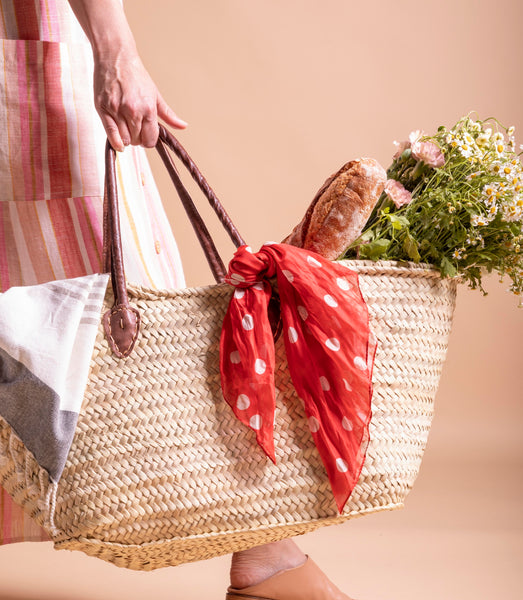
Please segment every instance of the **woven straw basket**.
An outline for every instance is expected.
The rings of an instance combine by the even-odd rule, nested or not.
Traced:
[[[433,415],[434,400],[446,352],[455,301],[456,283],[426,266],[388,262],[344,261],[345,266],[358,271],[363,295],[368,305],[372,328],[378,339],[373,381],[374,387],[370,441],[362,474],[341,516],[338,512],[323,465],[311,436],[301,401],[296,396],[288,372],[282,338],[276,342],[276,413],[275,424],[276,466],[268,459],[257,445],[254,433],[239,422],[220,394],[219,345],[221,325],[232,289],[224,284],[176,291],[127,286],[128,298],[141,314],[141,331],[131,355],[122,360],[111,350],[100,325],[85,398],[69,457],[60,482],[53,484],[11,430],[0,430],[0,445],[9,449],[12,460],[0,474],[3,485],[50,534],[57,548],[78,550],[128,568],[144,570],[205,559],[300,534],[364,514],[401,507],[418,474]],[[107,309],[114,303],[111,289],[106,297]]]

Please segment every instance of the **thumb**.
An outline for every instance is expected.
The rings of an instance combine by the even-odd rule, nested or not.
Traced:
[[[175,112],[170,108],[161,95],[158,92],[157,107],[157,113],[159,118],[160,118],[168,124],[174,127],[179,129],[183,129],[187,127],[188,123],[183,120],[177,116]]]

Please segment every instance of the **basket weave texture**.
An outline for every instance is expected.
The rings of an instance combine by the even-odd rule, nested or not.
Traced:
[[[257,445],[254,433],[239,422],[220,395],[219,348],[221,325],[232,290],[230,286],[220,285],[174,291],[129,287],[130,300],[141,312],[142,328],[132,356],[120,360],[111,353],[100,326],[92,361],[90,376],[76,433],[61,481],[54,485],[6,423],[0,421],[0,483],[51,535],[57,548],[77,549],[127,568],[146,570],[210,558],[300,534],[364,514],[401,507],[418,474],[431,423],[435,397],[448,342],[456,296],[456,281],[442,278],[426,265],[402,265],[390,262],[343,261],[346,266],[359,272],[361,289],[368,305],[372,330],[379,337],[373,377],[374,391],[369,445],[363,471],[342,515],[338,513],[323,465],[312,439],[301,401],[297,398],[288,373],[282,338],[276,344],[276,402],[275,435],[277,465],[272,464]],[[109,291],[106,306],[112,306]]]

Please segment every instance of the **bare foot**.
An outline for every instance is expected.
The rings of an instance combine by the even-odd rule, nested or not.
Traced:
[[[256,585],[283,570],[297,567],[305,563],[307,557],[292,540],[287,539],[255,547],[247,550],[232,554],[230,576],[231,587],[239,589]]]

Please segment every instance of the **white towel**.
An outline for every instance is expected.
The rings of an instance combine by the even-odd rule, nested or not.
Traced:
[[[73,437],[89,372],[89,368],[109,275],[95,274],[73,279],[54,281],[34,286],[12,287],[0,296],[0,416],[9,424],[35,457],[38,463],[47,470],[53,481],[59,481]]]

